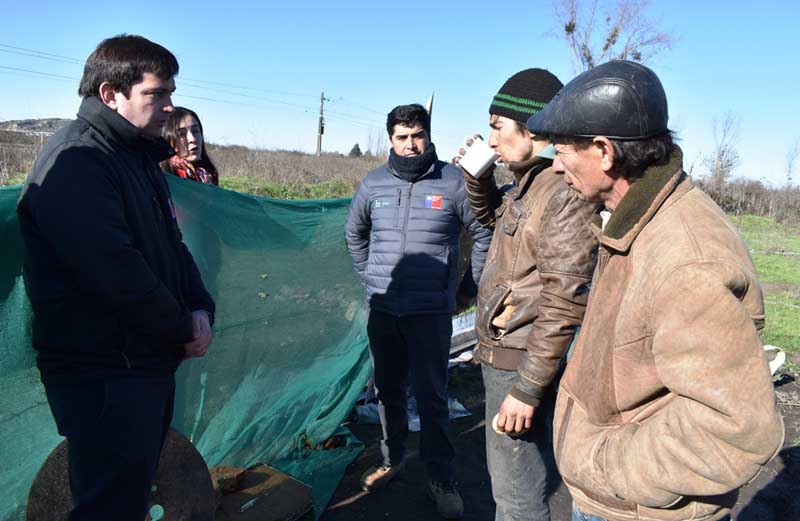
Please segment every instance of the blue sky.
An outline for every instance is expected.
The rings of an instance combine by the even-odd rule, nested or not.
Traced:
[[[6,7],[0,37],[0,120],[46,117],[73,117],[78,107],[77,84],[85,58],[103,38],[123,32],[141,34],[171,49],[181,64],[174,101],[197,111],[203,121],[207,139],[219,143],[314,151],[320,91],[329,97],[323,150],[347,153],[356,141],[366,150],[370,138],[384,133],[385,114],[396,104],[425,101],[435,91],[432,134],[441,158],[451,158],[464,136],[476,132],[488,133],[488,105],[501,84],[512,74],[527,67],[547,67],[566,83],[576,74],[567,46],[555,36],[555,17],[551,0],[492,2],[329,2],[191,2],[135,3],[13,1]],[[653,0],[647,14],[676,38],[674,46],[649,62],[664,84],[670,105],[670,127],[677,132],[688,164],[695,163],[695,176],[704,172],[699,158],[713,149],[712,121],[730,111],[740,119],[739,153],[743,161],[733,174],[783,185],[786,180],[786,153],[792,143],[800,138],[799,53],[797,34],[800,18],[794,1],[717,1]],[[23,48],[58,55],[48,60],[24,55]],[[8,68],[36,71],[59,77],[37,75]]]

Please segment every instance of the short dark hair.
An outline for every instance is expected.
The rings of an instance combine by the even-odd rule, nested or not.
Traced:
[[[410,104],[408,105],[401,105],[394,108],[388,115],[386,125],[387,131],[390,137],[393,135],[394,125],[401,124],[405,126],[412,127],[416,124],[420,124],[427,133],[430,134],[430,117],[426,109],[421,104]]]
[[[82,98],[99,95],[99,88],[102,83],[107,82],[128,98],[132,84],[142,79],[146,71],[166,80],[178,74],[179,66],[176,58],[170,51],[160,45],[140,36],[124,34],[103,40],[86,60],[78,92]]]
[[[625,179],[634,179],[642,176],[647,168],[657,165],[662,165],[668,162],[674,146],[673,133],[669,130],[651,138],[640,140],[617,140],[609,138],[614,149],[614,167]],[[578,151],[587,149],[593,144],[593,137],[577,137],[551,136],[550,140],[555,144],[573,145]]]

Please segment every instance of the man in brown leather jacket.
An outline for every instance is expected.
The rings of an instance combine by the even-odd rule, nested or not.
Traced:
[[[549,520],[548,489],[554,478],[551,425],[554,392],[548,392],[584,313],[590,279],[594,267],[597,242],[589,224],[597,217],[596,206],[580,199],[551,168],[550,142],[527,131],[523,123],[544,106],[563,85],[554,75],[543,69],[527,69],[506,80],[489,108],[492,132],[488,143],[514,174],[514,183],[499,189],[491,172],[477,179],[465,172],[466,188],[474,213],[483,226],[496,228],[479,287],[476,329],[480,340],[475,356],[481,361],[486,395],[486,447],[497,521]],[[490,426],[497,414],[497,431]]]
[[[782,447],[783,427],[776,409],[773,385],[759,335],[765,320],[762,292],[748,251],[739,233],[721,209],[692,182],[682,169],[682,153],[668,130],[667,100],[659,79],[651,70],[635,62],[611,61],[582,74],[566,85],[546,108],[527,121],[530,131],[551,136],[556,145],[555,169],[564,172],[567,183],[588,200],[602,202],[611,213],[600,233],[599,260],[580,337],[560,384],[555,419],[555,451],[559,470],[574,499],[573,520],[716,520],[727,518],[739,490]]]

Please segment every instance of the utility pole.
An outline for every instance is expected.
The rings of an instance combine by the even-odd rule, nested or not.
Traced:
[[[323,117],[324,109],[324,92],[321,92],[320,101],[320,111],[318,127],[317,139],[316,156],[321,157],[322,136],[324,133],[324,115]]]

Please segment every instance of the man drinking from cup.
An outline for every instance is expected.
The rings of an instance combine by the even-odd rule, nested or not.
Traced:
[[[524,128],[528,118],[543,108],[563,85],[550,71],[529,68],[509,77],[489,106],[491,134],[487,144],[514,175],[514,183],[498,189],[492,162],[484,172],[469,167],[482,162],[471,160],[472,145],[455,160],[464,160],[466,190],[475,215],[482,225],[495,231],[479,288],[476,327],[479,340],[476,357],[482,364],[486,398],[486,452],[496,510],[495,521],[549,520],[548,489],[556,472],[552,454],[551,429],[556,375],[583,316],[598,243],[589,226],[598,217],[596,205],[580,199],[552,169],[552,148],[549,142]]]

